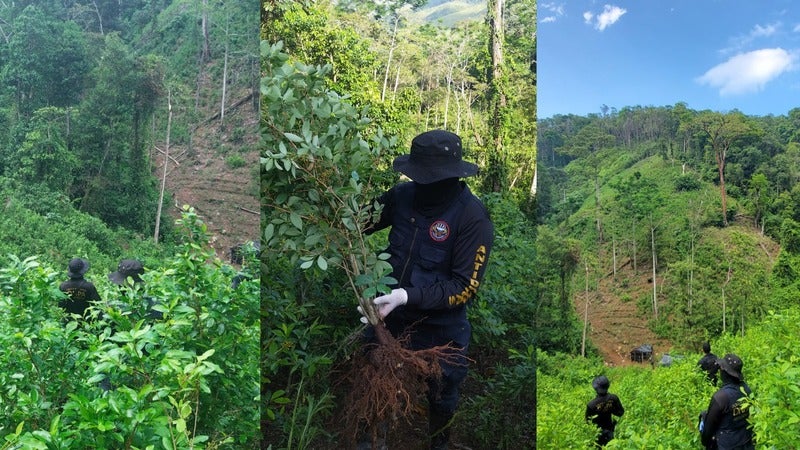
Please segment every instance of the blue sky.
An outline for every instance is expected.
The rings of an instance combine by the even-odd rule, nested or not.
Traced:
[[[730,111],[735,108],[751,116],[786,115],[791,109],[800,107],[800,0],[588,0],[562,1],[538,0],[537,52],[538,118],[547,118],[557,114],[599,114],[603,105],[618,109],[628,106],[670,106],[682,101],[694,110]]]

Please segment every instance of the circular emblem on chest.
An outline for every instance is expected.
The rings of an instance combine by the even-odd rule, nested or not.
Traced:
[[[429,230],[429,234],[432,239],[437,242],[441,242],[446,240],[449,236],[450,232],[450,227],[445,221],[441,220],[437,220],[430,226]]]

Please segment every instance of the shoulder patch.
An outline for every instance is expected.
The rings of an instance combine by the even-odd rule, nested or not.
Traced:
[[[450,226],[443,220],[436,220],[429,228],[429,235],[431,239],[437,242],[442,242],[448,239],[450,232]]]

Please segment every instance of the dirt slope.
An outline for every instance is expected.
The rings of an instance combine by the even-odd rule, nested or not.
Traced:
[[[674,342],[657,338],[647,326],[650,312],[642,313],[637,307],[637,299],[652,296],[651,266],[645,261],[640,263],[637,271],[633,272],[632,265],[629,260],[617,271],[616,282],[612,274],[608,274],[599,282],[597,292],[590,292],[591,301],[589,305],[587,338],[600,352],[606,364],[613,365],[639,364],[630,361],[630,351],[643,344],[652,344],[656,365],[660,360],[661,356],[672,351]],[[767,237],[762,235],[760,231],[752,226],[752,218],[737,217],[737,220],[725,229],[716,232],[724,235],[735,232],[747,233],[755,237],[759,248],[763,251],[770,264],[774,264],[780,251],[779,245]],[[583,290],[575,293],[573,301],[578,317],[583,320],[585,303]],[[662,279],[658,277],[657,282],[662,283]],[[629,300],[623,301],[623,296]]]
[[[630,361],[630,351],[643,344],[652,344],[656,364],[663,353],[669,353],[673,345],[669,341],[658,338],[647,326],[648,317],[639,312],[635,300],[644,295],[652,295],[652,284],[649,280],[649,269],[639,266],[636,274],[628,264],[617,271],[616,282],[611,275],[604,277],[599,283],[597,292],[590,292],[590,302],[588,308],[588,319],[587,340],[597,347],[606,364],[616,366],[634,364],[639,364]],[[576,293],[573,301],[579,317],[583,321],[585,310],[585,296],[583,291]],[[625,301],[621,300],[620,292],[624,292],[631,300]],[[626,280],[627,285],[623,289],[621,280]]]
[[[215,118],[193,132],[191,148],[184,146],[171,146],[166,188],[173,196],[172,204],[163,206],[173,218],[179,218],[181,206],[187,204],[193,207],[207,226],[212,245],[219,256],[224,260],[228,259],[230,247],[246,241],[259,240],[259,195],[257,171],[258,165],[258,152],[257,148],[259,115],[250,102],[246,101],[234,109],[226,111],[224,123]],[[243,167],[231,168],[224,160],[232,155],[239,155],[247,162]],[[163,168],[163,154],[156,153],[154,175],[161,179]],[[164,149],[162,142],[158,147]]]

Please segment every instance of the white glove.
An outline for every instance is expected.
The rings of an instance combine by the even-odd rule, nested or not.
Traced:
[[[369,322],[361,306],[358,306],[357,309],[360,314],[361,314],[360,321],[360,322],[364,324],[368,324]]]
[[[402,288],[397,289],[393,289],[391,293],[378,297],[373,300],[373,304],[378,307],[378,313],[380,318],[383,319],[398,306],[406,304],[408,298],[406,290]]]

